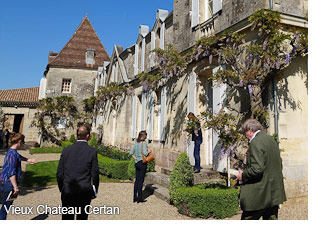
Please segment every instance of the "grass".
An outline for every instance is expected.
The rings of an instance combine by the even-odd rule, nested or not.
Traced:
[[[57,184],[56,175],[58,163],[60,161],[56,160],[58,161],[54,161],[40,162],[32,165],[27,163],[26,170],[22,184],[23,186],[28,187],[44,186],[55,185]],[[108,178],[108,177],[101,175],[99,175],[99,179],[101,183],[104,182],[120,182],[120,180]],[[100,156],[101,155],[98,155],[98,160]]]
[[[35,154],[50,153],[62,153],[63,148],[61,147],[44,147],[40,148],[34,148],[29,150],[30,155],[31,154]]]

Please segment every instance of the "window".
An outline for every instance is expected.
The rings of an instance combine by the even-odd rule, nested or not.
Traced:
[[[71,93],[71,79],[63,79],[62,82],[62,93]]]
[[[58,129],[65,129],[66,127],[67,119],[65,117],[61,117],[61,118],[55,120],[55,128]]]
[[[86,51],[86,64],[95,64],[95,50],[91,48],[88,48]]]
[[[213,0],[206,0],[207,2],[207,19],[211,18],[213,14]]]

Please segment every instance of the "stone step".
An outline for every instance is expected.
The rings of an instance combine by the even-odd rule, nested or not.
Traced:
[[[215,178],[211,179],[203,179],[195,180],[194,185],[205,184],[219,184],[226,185],[226,181],[227,180],[218,178]]]
[[[205,181],[213,179],[221,179],[220,176],[220,175],[217,171],[204,169],[202,169],[201,168],[200,173],[195,173],[194,176],[194,183],[200,183],[204,181],[205,179]]]
[[[172,171],[172,169],[166,168],[161,168],[161,173],[166,175],[170,175],[170,174]]]
[[[144,181],[145,186],[145,190],[143,191],[148,191],[150,194],[151,195],[153,194],[154,195],[162,200],[166,201],[166,202],[170,203],[169,196],[168,188],[165,187],[157,184],[149,184],[145,182]]]
[[[157,184],[167,188],[169,188],[169,186],[170,176],[162,173],[154,172],[149,172],[145,178],[145,183],[152,184]]]

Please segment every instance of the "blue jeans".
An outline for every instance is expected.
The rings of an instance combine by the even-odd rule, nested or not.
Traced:
[[[194,168],[195,170],[199,170],[200,172],[200,146],[202,142],[200,141],[194,141],[194,155],[195,163]]]
[[[134,187],[134,198],[132,199],[139,201],[143,200],[142,191],[142,189],[144,181],[146,171],[147,167],[147,164],[145,164],[141,161],[139,161],[135,164],[136,172],[136,177]]]
[[[7,198],[11,190],[12,191],[13,191],[13,187],[10,181],[9,181],[5,183],[1,183],[0,186],[1,198],[1,202],[2,206],[0,212],[0,220],[6,220],[7,216],[6,208],[8,211],[11,205],[12,205],[13,201],[6,201]]]

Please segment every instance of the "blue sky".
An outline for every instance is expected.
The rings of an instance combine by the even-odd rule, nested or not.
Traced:
[[[109,55],[111,55],[114,44],[121,45],[125,48],[135,43],[138,35],[139,25],[148,25],[151,29],[154,25],[157,9],[173,10],[173,0],[64,0],[46,1],[42,0],[13,0],[9,1],[1,1],[0,12],[0,89],[6,89],[21,88],[39,86],[39,82],[47,65],[48,53],[51,49],[54,52],[59,52],[68,41],[81,22],[86,13]]]

